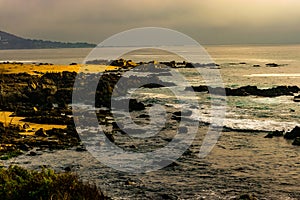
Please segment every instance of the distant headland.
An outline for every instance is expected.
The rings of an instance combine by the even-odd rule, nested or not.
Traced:
[[[96,46],[97,45],[83,42],[72,43],[66,42],[49,41],[32,39],[28,39],[17,36],[6,32],[0,31],[0,50],[9,49],[40,49],[61,48],[92,48]]]

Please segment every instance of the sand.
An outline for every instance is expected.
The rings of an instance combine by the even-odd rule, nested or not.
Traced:
[[[15,63],[3,64],[4,63],[0,64],[0,73],[8,74],[13,73],[27,73],[33,75],[41,75],[41,73],[54,72],[56,72],[54,73],[66,71],[73,72],[84,72],[89,73],[98,72],[102,72],[106,70],[114,70],[119,68],[114,66],[96,65],[82,65],[78,64],[74,65],[50,65],[44,64],[40,65],[36,64],[17,64],[19,63],[13,64]]]
[[[67,127],[66,125],[60,125],[44,124],[40,124],[28,122],[20,121],[24,119],[23,117],[12,116],[13,112],[0,111],[0,121],[4,123],[5,126],[9,126],[10,124],[15,125],[19,125],[23,126],[25,123],[29,125],[29,128],[25,129],[25,131],[24,132],[20,132],[20,134],[25,135],[33,135],[38,129],[42,128],[45,130],[49,130],[53,128],[58,128],[63,129]]]

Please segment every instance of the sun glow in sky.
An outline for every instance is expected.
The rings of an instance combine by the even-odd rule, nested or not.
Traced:
[[[180,0],[108,0],[63,0],[53,0],[49,1],[41,0],[0,0],[0,30],[9,32],[29,38],[43,39],[65,41],[84,41],[98,43],[110,36],[116,33],[133,28],[149,26],[162,27],[174,29],[182,32],[192,37],[202,44],[232,44],[249,43],[253,44],[262,43],[268,44],[273,43],[300,43],[300,0],[190,0],[186,1]]]

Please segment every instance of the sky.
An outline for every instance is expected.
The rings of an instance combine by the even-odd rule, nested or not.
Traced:
[[[120,32],[134,28],[145,27],[161,27],[173,29],[188,35],[197,41],[201,44],[289,44],[300,43],[300,0],[0,0],[0,30],[9,32],[26,38],[61,41],[69,41],[74,42],[83,41],[97,44],[109,37]]]

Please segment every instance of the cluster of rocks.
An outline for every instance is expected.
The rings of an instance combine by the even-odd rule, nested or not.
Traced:
[[[277,131],[279,130],[272,132],[268,133],[265,137],[265,138],[282,137],[283,137],[288,140],[293,140],[292,145],[295,145],[300,146],[300,127],[296,126],[294,129],[288,132],[287,131],[284,135],[284,131]]]
[[[211,94],[222,95],[223,95],[225,90],[226,95],[229,96],[250,96],[250,95],[266,97],[275,97],[284,95],[288,95],[292,96],[296,93],[300,92],[300,88],[296,86],[279,86],[267,89],[260,89],[256,86],[245,86],[237,88],[228,88],[214,87],[199,85],[201,86],[197,86],[187,87],[186,90],[192,90],[196,92],[210,92]]]
[[[35,148],[42,149],[48,149],[52,150],[57,149],[63,149],[80,145],[80,140],[74,126],[69,126],[65,129],[58,129],[54,128],[49,130],[45,130],[41,128],[37,130],[34,134],[30,135],[20,135],[19,132],[25,129],[19,125],[12,125],[6,126],[2,123],[0,123],[0,159],[7,158],[2,155],[8,154],[12,152],[24,153],[30,151]],[[34,152],[29,152],[31,156],[37,154]]]
[[[122,76],[121,72],[111,73],[101,73],[89,74],[70,72],[66,72],[59,73],[47,73],[39,75],[31,75],[26,73],[14,74],[3,74],[0,81],[1,85],[0,90],[1,94],[0,103],[0,109],[3,110],[13,112],[15,116],[24,117],[22,121],[43,124],[68,125],[67,129],[54,129],[47,131],[40,129],[32,136],[26,136],[20,137],[19,132],[24,132],[28,131],[28,127],[22,127],[18,125],[14,127],[1,127],[6,134],[2,134],[1,144],[13,144],[15,149],[21,149],[20,144],[26,144],[31,147],[36,147],[40,145],[48,146],[50,148],[60,148],[63,146],[68,146],[77,145],[79,142],[78,134],[74,128],[71,104],[74,84],[76,78],[82,80],[82,84],[77,85],[75,88],[78,94],[83,94],[76,99],[84,103],[89,104],[91,99],[95,99],[94,102],[96,107],[105,107],[110,108],[112,94],[116,84]],[[119,86],[115,93],[121,95],[129,89],[147,81],[149,77],[123,77],[126,83]],[[129,111],[140,110],[145,109],[145,105],[135,99],[129,99]],[[157,77],[151,77],[151,80],[155,79],[160,85],[167,85],[157,79]],[[89,86],[96,84],[96,91],[90,91]],[[122,105],[126,102],[122,100],[116,105]],[[108,114],[100,117],[105,118]]]
[[[86,64],[104,65],[108,65],[122,67],[122,69],[131,69],[137,66],[146,65],[152,65],[150,64],[156,65],[167,66],[173,68],[189,68],[206,67],[210,67],[208,68],[219,66],[218,64],[214,63],[192,63],[184,61],[180,62],[172,61],[163,61],[159,62],[155,61],[143,62],[138,62],[136,63],[131,60],[126,60],[122,58],[121,58],[117,60],[102,60],[104,59],[96,60],[91,60],[86,62]]]

